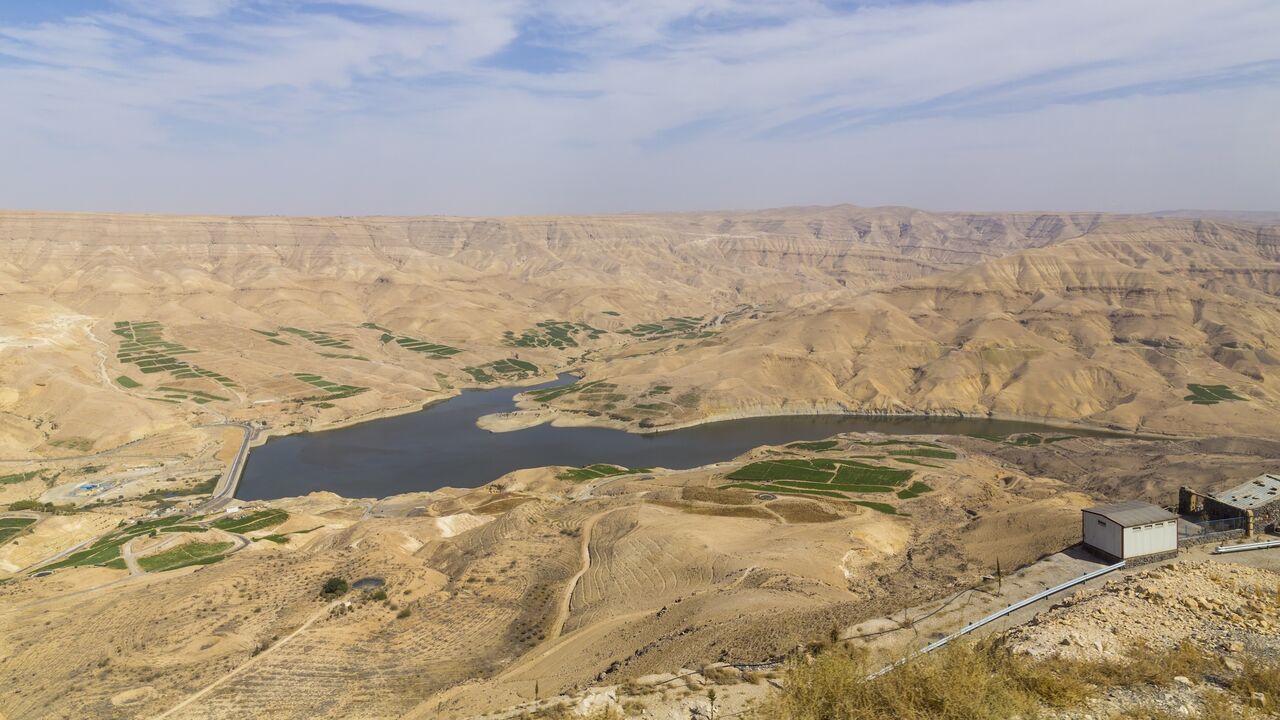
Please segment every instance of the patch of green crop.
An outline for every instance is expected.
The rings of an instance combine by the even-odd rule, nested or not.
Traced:
[[[326,348],[350,350],[354,349],[345,338],[334,335],[327,331],[309,330],[292,327],[282,327],[280,330],[305,339],[313,344]]]
[[[160,528],[159,532],[164,533],[195,533],[205,531],[205,528],[197,525],[176,525],[164,528]]]
[[[700,328],[704,322],[704,316],[676,316],[653,322],[637,324],[629,328],[617,331],[621,334],[642,339],[677,338],[689,340],[712,336],[718,333]]]
[[[786,445],[785,447],[792,449],[818,452],[832,449],[837,446],[838,442],[833,440],[825,440],[823,441],[801,442],[793,442]]]
[[[172,517],[136,523],[122,528],[99,539],[90,547],[72,554],[57,563],[41,567],[40,570],[51,570],[71,567],[96,565],[108,563],[121,557],[120,549],[123,544],[135,537],[176,524],[182,518]]]
[[[359,327],[380,332],[380,342],[385,345],[394,341],[396,345],[408,351],[418,353],[434,359],[442,359],[461,353],[461,349],[440,343],[427,341],[405,335],[397,335],[392,330],[373,323],[364,323]]]
[[[297,399],[297,402],[327,403],[331,406],[331,401],[354,396],[366,392],[368,388],[364,387],[340,384],[326,379],[319,375],[308,373],[293,373],[294,377],[302,382],[325,391],[330,394],[315,396],[309,396]]]
[[[730,480],[764,481],[768,482],[784,480],[834,484],[863,487],[872,486],[896,486],[911,478],[913,471],[882,467],[845,459],[780,459],[754,462],[737,469],[726,476]]]
[[[559,387],[528,391],[524,394],[534,400],[539,402],[546,403],[564,396],[588,390],[605,382],[601,380],[584,383],[577,382]]]
[[[335,359],[348,359],[362,361],[368,361],[368,358],[363,356],[320,352],[319,355],[326,358]]]
[[[533,363],[516,358],[507,358],[488,363],[479,366],[463,368],[476,382],[485,383],[495,382],[499,379],[510,381],[527,379],[539,374],[539,368]]]
[[[37,521],[33,518],[18,517],[16,518],[0,518],[0,545],[4,544],[21,533],[25,529]]]
[[[36,522],[36,518],[20,517],[10,517],[8,518],[0,518],[0,528],[24,528]]]
[[[936,469],[945,467],[945,466],[925,461],[917,458],[905,457],[894,457],[892,459],[899,463],[908,464]]]
[[[570,469],[557,475],[557,479],[578,482],[603,477],[646,473],[651,472],[653,468],[630,468],[608,464],[594,464],[581,468]]]
[[[601,312],[604,314],[612,316],[619,317],[622,315],[618,311],[606,310]]]
[[[896,508],[890,504],[868,501],[852,500],[851,503],[872,509],[883,514],[894,515],[898,515]]]
[[[1245,397],[1236,394],[1229,386],[1222,385],[1187,384],[1187,388],[1192,393],[1182,398],[1194,404],[1203,405],[1210,405],[1225,401],[1248,401]]]
[[[842,493],[823,490],[809,490],[779,486],[768,486],[746,483],[735,483],[719,486],[723,489],[744,489],[768,493],[817,496],[846,499]]]
[[[190,542],[173,549],[150,556],[139,558],[138,565],[147,572],[163,572],[193,565],[205,565],[217,562],[225,558],[225,552],[233,547],[234,543],[228,542]]]
[[[836,482],[812,482],[788,480],[774,480],[770,484],[788,487],[857,493],[883,493],[894,492],[893,487],[882,485],[867,485],[847,484]]]
[[[897,439],[887,439],[889,440],[871,441],[855,441],[856,444],[875,447],[900,446],[912,446],[923,447],[942,448],[945,446],[932,442],[919,440]]]
[[[164,501],[170,498],[201,495],[211,495],[221,476],[215,475],[192,486],[173,488],[156,489],[135,498],[136,500],[146,502]]]
[[[868,467],[859,467],[851,465],[845,465],[839,469],[832,482],[865,485],[886,485],[897,486],[907,481],[914,475],[914,471],[906,469],[884,468],[876,466]]]
[[[579,346],[579,339],[595,340],[608,331],[592,327],[585,323],[578,323],[549,319],[535,324],[533,328],[525,329],[519,336],[513,331],[505,331],[503,335],[503,343],[511,347],[546,348],[564,349]]]
[[[180,344],[165,340],[163,336],[164,326],[155,321],[116,321],[112,333],[122,338],[116,358],[120,363],[133,364],[143,374],[167,372],[178,378],[208,377],[227,387],[236,387],[234,381],[220,374],[189,363],[176,357],[197,352]],[[122,385],[129,386],[117,379]]]
[[[116,378],[117,383],[126,388],[132,389],[141,387],[141,383],[138,382],[126,375],[121,375]]]
[[[929,448],[917,448],[908,450],[890,450],[888,455],[899,457],[919,457],[937,459],[955,459],[959,456],[953,451]]]
[[[918,496],[924,493],[932,491],[932,487],[921,481],[916,481],[911,486],[906,489],[899,491],[896,496],[900,499],[910,499]]]
[[[220,518],[212,523],[213,527],[227,531],[241,534],[281,524],[289,517],[288,512],[277,509],[269,509],[255,512],[241,517]]]
[[[84,452],[91,450],[94,444],[92,440],[82,437],[74,437],[48,441],[49,445],[62,448]]]
[[[40,470],[31,471],[0,476],[0,485],[13,484],[26,481],[34,478],[40,476],[41,472]]]

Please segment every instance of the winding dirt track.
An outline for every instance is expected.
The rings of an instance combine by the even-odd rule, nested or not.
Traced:
[[[497,679],[506,679],[519,673],[527,667],[536,663],[557,648],[571,610],[572,597],[581,579],[591,567],[590,546],[592,533],[598,521],[607,515],[622,510],[629,509],[634,506],[623,506],[598,513],[589,517],[582,525],[580,544],[580,567],[567,583],[562,593],[546,639],[518,661],[498,675]]]
[[[162,720],[181,710],[209,693],[228,680],[242,672],[262,659],[288,643],[311,626],[314,622],[327,614],[343,600],[339,599],[327,604],[313,615],[295,630],[261,652],[256,655],[252,656],[242,663],[163,713],[157,716],[152,720]]]

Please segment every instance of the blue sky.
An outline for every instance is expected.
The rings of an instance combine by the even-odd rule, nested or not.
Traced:
[[[1267,0],[951,0],[947,2],[862,2],[843,0],[469,0],[465,2],[250,0],[0,0],[0,152],[0,205],[14,208],[260,214],[510,214],[764,207],[799,204],[908,205],[936,209],[1280,209],[1280,4]]]

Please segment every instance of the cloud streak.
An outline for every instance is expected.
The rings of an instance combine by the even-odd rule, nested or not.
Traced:
[[[266,213],[526,213],[771,205],[799,202],[893,203],[932,207],[1085,207],[1140,210],[1178,205],[1280,208],[1280,183],[1257,173],[1280,162],[1280,136],[1264,118],[1280,108],[1280,7],[1271,2],[985,0],[854,4],[760,0],[607,0],[426,2],[382,0],[312,3],[295,0],[118,0],[36,18],[0,10],[0,85],[11,111],[0,114],[0,145],[12,159],[0,173],[0,190],[14,207]],[[1034,156],[1044,164],[1017,178],[983,171]],[[1152,168],[1148,179],[1108,170],[1132,162]],[[1098,173],[1068,184],[1054,169],[1076,178],[1083,163]]]

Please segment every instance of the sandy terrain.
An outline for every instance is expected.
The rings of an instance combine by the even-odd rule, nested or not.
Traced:
[[[908,645],[999,603],[986,580],[998,559],[1008,573],[1077,541],[1080,507],[1124,490],[1099,491],[1105,482],[1072,474],[1027,473],[997,455],[1010,447],[973,439],[938,437],[931,440],[962,454],[920,469],[934,491],[892,503],[908,514],[888,515],[844,502],[800,497],[762,500],[750,492],[717,489],[737,466],[784,451],[762,447],[722,467],[575,482],[555,480],[555,471],[521,471],[483,488],[354,501],[323,493],[245,507],[242,516],[272,507],[290,513],[284,523],[245,532],[248,545],[213,565],[131,575],[129,569],[72,569],[37,578],[23,574],[0,586],[0,635],[13,650],[0,675],[18,689],[7,708],[11,718],[95,716],[210,718],[243,717],[247,708],[276,717],[474,717],[555,696],[586,698],[594,687],[622,687],[719,663],[767,662],[837,630],[848,639],[902,626],[902,616],[959,594],[936,619],[898,637]],[[1185,441],[1079,440],[1017,450],[1022,464],[1075,463],[1102,453],[1148,454],[1154,492],[1168,493],[1217,464],[1257,462],[1253,447],[1235,455],[1225,446],[1196,462],[1173,450]],[[171,540],[167,533],[136,538],[129,548],[141,558],[226,536],[210,531]],[[384,578],[385,601],[362,589],[330,601],[319,590],[330,576]],[[1006,597],[1073,574],[1085,565],[1068,560],[1037,567],[1025,582],[1010,577]],[[704,697],[681,682],[669,699],[677,705]],[[884,437],[853,435],[842,441],[855,448]]]
[[[6,718],[163,717],[175,718],[478,717],[559,695],[589,704],[595,688],[659,687],[676,718],[706,698],[701,686],[827,637],[902,630],[909,613],[962,595],[973,603],[939,612],[932,634],[993,602],[985,577],[1054,557],[1009,587],[1029,589],[1085,562],[1055,554],[1079,541],[1079,509],[1100,500],[1142,498],[1169,505],[1181,483],[1214,490],[1275,468],[1280,455],[1276,341],[1280,327],[1280,230],[1238,219],[1151,218],[1078,213],[970,214],[840,206],[749,212],[550,218],[238,218],[0,212],[0,506],[38,520],[0,548],[0,684]],[[719,466],[571,482],[559,467],[518,471],[485,486],[359,500],[320,492],[206,515],[196,509],[237,451],[242,432],[217,423],[252,422],[264,439],[412,411],[472,387],[523,386],[568,370],[582,379],[564,393],[521,395],[518,412],[485,418],[485,428],[507,431],[543,422],[650,430],[751,415],[834,412],[971,414],[1140,430],[1152,437],[1127,439],[925,438],[942,457],[875,450],[883,435],[847,436],[831,452],[763,447]],[[854,490],[854,498],[730,489],[727,475],[750,462],[817,455],[913,472],[922,492]],[[23,569],[114,538],[121,556],[36,577]],[[326,579],[385,581],[323,597]],[[204,552],[208,563],[158,570],[163,563]]]

